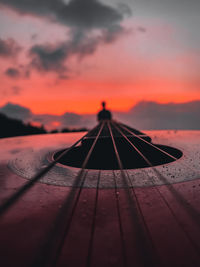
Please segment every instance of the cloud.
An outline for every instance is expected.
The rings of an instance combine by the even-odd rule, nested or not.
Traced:
[[[20,76],[20,71],[18,69],[10,67],[11,68],[8,68],[5,72],[6,75],[11,78],[19,78]]]
[[[200,101],[191,101],[193,102],[181,103],[179,104],[175,103],[161,104],[154,102],[140,102],[136,105],[128,112],[113,112],[114,119],[118,120],[131,126],[134,128],[144,130],[174,129],[176,130],[180,129],[181,130],[200,130],[199,118],[200,116]],[[44,114],[34,114],[30,111],[31,110],[16,104],[9,103],[4,106],[0,108],[0,112],[10,117],[20,119],[26,122],[38,122],[44,125],[49,130],[56,128],[61,129],[67,127],[77,128],[82,127],[86,127],[91,128],[97,123],[96,118],[96,114],[84,115],[73,113],[68,112],[60,116],[56,115]]]
[[[104,4],[97,0],[72,0],[67,3],[61,0],[28,0],[0,0],[0,3],[5,6],[11,8],[15,10],[21,14],[30,14],[41,17],[45,17],[71,27],[86,28],[107,28],[123,20],[123,13],[130,14],[131,12],[130,8],[126,5],[122,3],[118,8],[114,8],[108,5]]]
[[[14,39],[10,38],[6,40],[4,40],[0,38],[0,57],[10,58],[15,57],[16,57],[21,50],[22,49],[17,43]]]
[[[8,103],[1,107],[0,108],[0,113],[2,113],[6,115],[11,118],[19,119],[26,123],[30,122],[37,125],[44,125],[47,130],[51,130],[56,128],[61,129],[68,127],[68,128],[72,128],[89,127],[94,124],[94,120],[91,120],[86,117],[83,116],[75,113],[67,112],[62,115],[42,114],[35,114],[28,108],[21,106],[21,105],[8,102]],[[20,89],[16,87],[11,88],[16,90]],[[90,119],[91,115],[89,115]]]
[[[22,0],[0,0],[0,4],[13,9],[22,14],[29,14],[49,19],[66,26],[70,29],[70,35],[66,42],[50,44],[37,44],[31,47],[29,51],[29,56],[31,57],[30,68],[45,72],[55,72],[62,78],[68,78],[69,68],[66,64],[70,56],[76,56],[79,60],[94,53],[100,44],[109,44],[115,41],[127,31],[121,24],[125,16],[131,14],[130,8],[124,4],[120,4],[116,7],[112,7],[97,0],[72,0],[67,3],[61,0],[28,0],[30,1]]]
[[[23,65],[19,65],[16,67],[10,67],[5,70],[4,74],[10,78],[15,79],[20,78],[24,78],[28,79],[30,76],[30,67],[28,66]]]
[[[57,73],[61,76],[65,73],[70,72],[69,68],[66,66],[66,62],[71,56],[75,55],[80,59],[88,55],[93,54],[97,47],[100,41],[99,38],[88,37],[88,38],[84,35],[83,39],[80,33],[75,34],[74,32],[72,37],[71,35],[71,39],[66,42],[59,43],[55,45],[48,44],[42,45],[35,45],[29,50],[29,55],[32,59],[31,60],[30,66],[38,70],[47,72],[52,71]]]
[[[161,104],[154,102],[149,102],[143,101],[145,102],[140,102],[135,106],[127,113],[120,113],[114,114],[116,118],[127,123],[136,128],[149,130],[160,129],[200,129],[200,124],[198,123],[200,115],[200,101],[195,101],[183,103],[173,103]]]
[[[75,56],[80,60],[89,55],[91,55],[95,52],[99,45],[104,44],[109,44],[113,42],[120,36],[127,33],[125,29],[119,25],[113,25],[111,28],[102,30],[100,33],[95,35],[78,29],[73,29],[68,40],[64,42],[55,44],[53,45],[48,43],[46,44],[39,44],[32,46],[29,51],[29,55],[31,59],[30,67],[38,70],[39,71],[50,72],[48,71],[59,73],[60,78],[66,75],[67,79],[69,76],[65,73],[70,73],[70,69],[67,65],[67,61],[70,57]]]
[[[40,71],[44,71],[49,72],[47,71],[52,71],[56,72],[60,74],[66,71],[67,69],[64,64],[67,57],[67,50],[64,44],[58,45],[55,49],[55,47],[49,44],[45,44],[47,45],[35,45],[30,49],[29,54],[29,55],[32,59],[30,65],[31,67],[36,69]]]
[[[68,5],[67,5],[57,13],[57,18],[68,25],[73,26],[87,28],[106,28],[111,26],[116,23],[120,22],[123,18],[123,16],[118,10],[107,5],[103,4],[96,0],[72,0],[74,1],[70,1]]]
[[[30,109],[27,108],[17,104],[15,104],[8,102],[7,104],[0,108],[0,113],[2,113],[6,115],[11,118],[19,119],[24,121],[31,118],[32,114],[30,110]]]

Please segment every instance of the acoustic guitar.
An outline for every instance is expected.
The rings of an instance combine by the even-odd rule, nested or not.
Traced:
[[[97,267],[114,266],[200,266],[200,131],[147,131],[143,133],[124,124],[111,120],[102,120],[95,128],[86,133],[62,133],[1,139],[0,170],[0,252],[1,266],[68,266],[72,267],[93,266]]]

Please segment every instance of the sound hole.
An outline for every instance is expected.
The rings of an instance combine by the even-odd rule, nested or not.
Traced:
[[[119,167],[113,147],[112,140],[108,138],[98,140],[86,166],[87,169],[110,170],[115,170],[119,169]],[[153,145],[166,152],[175,158],[170,157],[162,152],[142,141],[135,138],[134,140],[132,139],[131,141],[135,146],[146,158],[150,162],[152,166],[156,166],[166,164],[174,161],[179,158],[183,155],[181,151],[175,148],[169,146],[159,145]],[[116,138],[115,140],[122,164],[124,169],[135,169],[149,167],[149,165],[141,155],[134,149],[130,145],[127,141],[121,138]],[[58,161],[61,164],[74,167],[81,168],[84,161],[93,142],[83,142],[81,145],[74,148],[67,153],[63,158]],[[56,159],[64,150],[59,151],[54,154],[54,159]]]

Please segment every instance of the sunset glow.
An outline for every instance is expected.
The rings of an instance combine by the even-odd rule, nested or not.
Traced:
[[[1,73],[0,102],[1,106],[12,103],[29,108],[35,114],[49,114],[60,115],[66,112],[73,112],[79,114],[90,114],[95,113],[99,110],[101,101],[106,99],[109,109],[116,111],[126,112],[142,101],[152,101],[160,103],[182,103],[196,100],[200,100],[199,88],[200,84],[199,69],[200,41],[195,32],[197,25],[197,4],[191,5],[189,10],[183,5],[180,11],[178,7],[181,1],[176,0],[174,4],[159,4],[153,0],[150,7],[145,0],[132,2],[128,0],[122,5],[117,6],[113,0],[107,2],[94,0],[85,1],[86,6],[92,10],[82,12],[78,18],[77,15],[82,5],[80,0],[63,1],[63,7],[66,13],[66,17],[62,18],[61,14],[55,12],[46,0],[40,7],[39,1],[33,1],[34,5],[23,4],[19,1],[6,1],[0,0],[0,8],[1,27],[0,34],[0,67]],[[185,12],[189,18],[185,21]],[[96,17],[91,17],[94,12]]]

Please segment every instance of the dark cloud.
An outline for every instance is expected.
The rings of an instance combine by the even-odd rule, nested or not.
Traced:
[[[29,51],[29,55],[31,59],[30,67],[39,70],[37,71],[52,72],[56,72],[60,78],[64,79],[69,77],[68,75],[70,70],[66,64],[70,56],[76,55],[80,59],[89,54],[93,54],[96,49],[98,44],[98,40],[93,38],[87,40],[86,38],[78,43],[75,39],[74,39],[65,43],[61,43],[53,46],[51,44],[39,45],[34,45]]]
[[[124,30],[121,26],[117,25],[113,25],[111,28],[102,30],[100,34],[94,35],[78,29],[71,31],[71,34],[69,40],[55,45],[49,44],[34,45],[29,51],[29,56],[31,57],[31,61],[30,66],[38,70],[47,72],[52,71],[58,73],[60,78],[69,78],[68,73],[70,73],[70,69],[66,65],[67,61],[70,57],[75,56],[79,59],[83,59],[85,56],[92,55],[96,50],[100,44],[108,44],[114,42],[120,35],[126,34],[126,30]]]
[[[11,103],[8,102],[7,104],[0,108],[0,113],[2,113],[6,115],[11,118],[19,119],[24,121],[31,118],[32,114],[30,110],[30,109],[24,107],[20,105]]]
[[[91,28],[107,28],[119,22],[123,19],[123,13],[130,14],[131,12],[130,8],[126,4],[121,4],[118,9],[104,4],[97,0],[72,0],[67,3],[61,0],[28,0],[0,0],[0,3],[6,6],[14,9],[22,14],[30,14],[49,18],[58,22],[72,27]]]
[[[11,78],[19,78],[20,76],[20,71],[18,69],[10,67],[11,68],[8,68],[5,72],[5,74]]]
[[[6,40],[4,40],[0,38],[0,57],[11,58],[17,56],[19,52],[20,52],[22,48],[18,45],[16,41],[11,38]]]
[[[115,41],[120,37],[124,35],[129,33],[130,31],[123,28],[122,26],[118,25],[114,25],[108,29],[102,31],[102,36],[100,38],[100,42],[103,43],[107,44],[111,43]]]
[[[106,28],[111,26],[119,22],[123,19],[123,16],[118,10],[111,7],[107,5],[103,4],[96,0],[72,0],[74,1],[70,1],[68,5],[67,5],[57,13],[57,18],[68,25],[72,26],[88,28]]]
[[[64,44],[58,45],[56,48],[51,45],[47,44],[45,45],[35,45],[30,49],[29,54],[32,59],[31,62],[30,66],[40,71],[44,71],[48,72],[49,71],[53,71],[59,73],[60,75],[67,70],[67,69],[64,64],[67,57],[67,50]]]
[[[58,44],[39,44],[35,45],[30,49],[29,54],[31,57],[30,67],[38,69],[36,70],[49,72],[49,71],[58,73],[60,77],[70,77],[65,73],[69,73],[69,68],[65,64],[69,57],[73,55],[81,59],[87,55],[92,55],[100,44],[108,44],[114,42],[119,37],[126,32],[121,23],[125,15],[131,15],[131,10],[126,4],[120,4],[116,7],[112,7],[97,0],[72,0],[67,3],[61,0],[19,0],[0,0],[0,3],[7,7],[13,8],[14,9],[22,14],[30,14],[46,18],[60,23],[69,27],[71,31],[68,41]]]
[[[93,54],[97,47],[99,40],[95,38],[86,38],[85,35],[83,40],[81,37],[76,37],[74,34],[70,41],[61,43],[53,46],[51,44],[41,45],[35,45],[30,49],[29,54],[32,59],[30,65],[40,71],[47,71],[45,72],[52,71],[56,72],[62,77],[68,77],[68,75],[66,76],[66,72],[70,72],[68,68],[65,64],[67,59],[72,56],[75,55],[81,58],[89,54]]]
[[[28,79],[30,76],[30,71],[29,66],[21,65],[16,66],[18,67],[9,67],[4,73],[4,74],[13,79],[20,78],[18,77],[23,78],[24,78]]]

